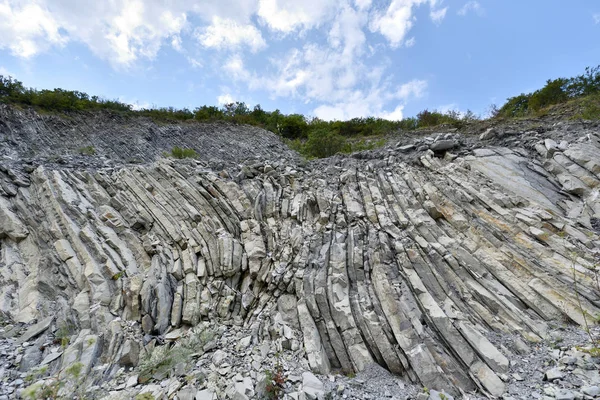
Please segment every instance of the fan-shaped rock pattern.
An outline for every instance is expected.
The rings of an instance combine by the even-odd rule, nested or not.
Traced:
[[[414,153],[412,162],[390,147],[360,158],[338,157],[301,167],[292,161],[252,166],[251,173],[234,176],[213,170],[201,161],[160,160],[149,165],[89,170],[58,169],[41,166],[29,174],[3,167],[0,194],[0,309],[22,323],[50,316],[77,328],[68,348],[52,362],[58,368],[79,359],[88,374],[96,364],[112,365],[101,373],[107,379],[121,365],[136,365],[131,356],[142,343],[126,340],[121,322],[135,320],[146,335],[161,336],[180,326],[193,326],[206,319],[252,328],[260,340],[277,323],[294,334],[313,372],[361,371],[373,362],[428,388],[444,389],[453,395],[479,390],[492,396],[502,396],[506,386],[499,376],[505,373],[517,350],[545,338],[550,320],[569,320],[584,325],[584,317],[600,314],[600,294],[596,285],[594,250],[598,249],[599,138],[592,136],[561,150],[545,143],[537,146],[542,161],[535,161],[529,154],[500,147],[481,148],[456,159],[434,157],[433,151]],[[493,345],[490,334],[519,334],[514,347]]]

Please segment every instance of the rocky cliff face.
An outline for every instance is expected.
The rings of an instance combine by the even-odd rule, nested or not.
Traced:
[[[264,372],[284,363],[289,398],[317,398],[329,391],[307,371],[322,375],[353,374],[379,365],[407,384],[389,392],[398,399],[415,395],[412,384],[457,396],[501,396],[524,381],[512,378],[517,362],[555,337],[561,325],[592,326],[600,313],[599,261],[600,241],[600,131],[597,125],[583,123],[537,124],[533,132],[529,122],[487,130],[480,138],[452,132],[417,138],[393,139],[384,149],[305,163],[274,135],[256,128],[230,125],[158,125],[146,120],[125,120],[104,115],[46,116],[5,107],[0,110],[0,308],[4,316],[4,393],[13,396],[27,384],[14,381],[32,375],[40,385],[67,380],[60,390],[87,390],[85,397],[133,398],[139,392],[152,392],[155,397],[218,396],[225,398],[266,397]],[[174,372],[147,367],[158,352],[187,347],[195,349],[169,365]],[[195,148],[200,160],[173,160],[159,157],[174,146]],[[581,365],[570,374],[590,385],[599,378]],[[73,364],[82,370],[74,381],[66,378]],[[581,352],[581,363],[594,366],[594,358]],[[331,396],[355,393],[337,386]],[[79,154],[84,146],[93,146],[95,155]],[[369,394],[356,389],[355,398]],[[583,334],[580,345],[591,345]],[[188,344],[201,335],[202,343]]]

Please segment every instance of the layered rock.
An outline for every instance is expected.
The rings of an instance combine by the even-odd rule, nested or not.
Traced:
[[[598,202],[600,171],[596,155],[600,150],[597,134],[561,147],[539,141],[534,152],[490,146],[466,152],[459,157],[442,157],[447,146],[436,146],[438,153],[391,147],[370,153],[367,157],[336,157],[300,167],[294,157],[244,167],[239,174],[214,169],[213,162],[163,159],[146,164],[84,170],[40,165],[28,174],[13,164],[1,170],[0,213],[0,309],[18,323],[51,318],[49,333],[68,328],[69,345],[48,364],[58,372],[79,361],[92,381],[109,380],[121,366],[135,366],[148,340],[154,344],[174,329],[194,326],[206,320],[252,329],[256,342],[279,337],[286,347],[299,351],[315,373],[357,372],[375,363],[420,385],[455,395],[477,391],[495,397],[503,395],[509,362],[522,349],[546,338],[550,321],[571,321],[582,326],[600,314],[600,289],[597,285],[600,207]],[[52,358],[51,346],[30,353],[29,362]],[[492,335],[518,335],[512,346],[497,346]],[[458,147],[460,140],[439,138]]]

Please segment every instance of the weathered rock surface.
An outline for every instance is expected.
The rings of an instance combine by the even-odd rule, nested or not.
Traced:
[[[180,390],[179,398],[249,398],[256,396],[260,372],[269,353],[292,354],[299,375],[293,387],[285,388],[292,398],[320,398],[323,389],[304,368],[318,374],[354,374],[377,364],[409,382],[459,398],[467,393],[498,397],[507,393],[510,362],[531,346],[544,342],[557,321],[582,325],[600,313],[600,290],[597,286],[600,208],[599,131],[593,129],[584,135],[570,129],[555,139],[532,135],[521,147],[505,148],[507,134],[486,135],[485,147],[447,134],[432,151],[418,152],[419,145],[390,146],[355,157],[338,156],[304,165],[271,134],[257,129],[227,125],[155,126],[149,122],[132,121],[132,133],[111,132],[121,121],[91,120],[86,130],[72,132],[70,123],[57,117],[42,117],[4,107],[0,109],[0,165],[0,311],[16,324],[41,321],[27,332],[26,340],[38,340],[14,365],[46,363],[48,375],[63,373],[76,362],[93,388],[122,375],[125,368],[135,369],[153,348],[177,345],[188,328],[210,323],[240,330],[233,349],[216,348],[216,341],[203,343],[196,356],[212,382],[231,381],[229,386],[184,387],[184,369],[161,384],[129,387],[126,381],[112,391],[147,392],[171,398]],[[54,154],[47,147],[71,137],[71,150],[91,139],[99,154],[86,160],[75,156],[62,167],[48,160]],[[153,159],[174,145],[198,149],[200,160]],[[245,357],[255,374],[235,378],[237,361]],[[147,163],[126,165],[129,149]],[[459,157],[441,157],[461,142]],[[583,373],[586,386],[596,386],[595,375]],[[248,148],[264,161],[248,160]],[[510,337],[512,345],[503,345],[503,337]],[[167,379],[159,374],[145,379]],[[22,162],[26,152],[36,154]]]

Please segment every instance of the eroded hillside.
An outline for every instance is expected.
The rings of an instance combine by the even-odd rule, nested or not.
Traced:
[[[522,121],[495,127],[476,136],[444,131],[426,137],[392,138],[385,148],[309,162],[303,161],[273,134],[259,129],[229,124],[158,125],[141,118],[120,119],[110,114],[73,115],[67,118],[2,107],[0,111],[0,308],[4,314],[2,391],[7,397],[56,388],[62,397],[75,393],[82,398],[133,398],[144,391],[157,398],[266,398],[279,387],[288,398],[441,398],[437,390],[458,398],[545,395],[544,380],[555,395],[563,390],[581,394],[600,382],[598,367],[586,329],[594,336],[600,312],[599,239],[600,130],[597,123]],[[175,146],[195,149],[199,159],[173,160],[160,156]],[[424,386],[430,393],[416,395]]]

